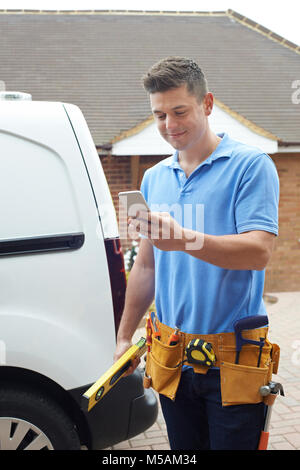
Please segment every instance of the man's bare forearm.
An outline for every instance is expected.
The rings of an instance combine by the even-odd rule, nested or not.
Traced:
[[[155,277],[154,273],[154,269],[145,267],[141,264],[134,263],[133,267],[130,273],[126,293],[124,310],[118,331],[117,340],[120,341],[128,340],[130,341],[140,322],[143,316],[153,301],[154,295],[154,281]]]
[[[159,249],[167,251],[182,251],[203,261],[225,269],[246,270],[260,270],[264,269],[271,255],[273,249],[275,234],[260,230],[254,230],[238,234],[226,235],[212,235],[203,233],[182,227],[169,213],[162,213],[152,212],[150,213],[141,213],[139,217],[131,222],[134,227],[150,240],[153,245]]]
[[[186,238],[181,241],[184,246],[183,251],[199,259],[204,261],[226,269],[247,270],[262,270],[266,265],[271,255],[275,236],[272,234],[260,231],[260,232],[255,231],[241,234],[233,235],[216,236],[203,234],[187,230],[185,232]],[[196,249],[198,245],[200,249]],[[189,240],[187,243],[187,237]]]

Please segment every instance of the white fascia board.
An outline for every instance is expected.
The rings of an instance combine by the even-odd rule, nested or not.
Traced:
[[[219,107],[215,105],[214,106],[212,113],[209,117],[210,126],[214,133],[219,133],[226,132],[231,138],[249,145],[260,148],[264,152],[269,154],[273,154],[278,152],[278,143],[276,140],[272,140],[257,133],[251,130],[246,126],[231,116]]]
[[[209,123],[213,132],[218,133],[226,132],[230,137],[243,143],[257,147],[269,154],[273,154],[278,152],[278,145],[277,141],[269,139],[254,132],[224,111],[216,105],[214,105],[213,111],[209,118]],[[156,124],[153,122],[138,133],[132,136],[123,139],[113,145],[112,154],[121,156],[138,155],[170,155],[174,153],[174,148],[164,140],[158,132]]]
[[[297,146],[279,146],[278,149],[278,153],[300,153],[300,147],[299,145]]]
[[[163,139],[160,134],[155,123],[153,122],[148,125],[148,126],[138,133],[132,136],[126,138],[118,142],[113,145],[112,154],[121,156],[130,155],[170,155],[174,153],[174,148]]]

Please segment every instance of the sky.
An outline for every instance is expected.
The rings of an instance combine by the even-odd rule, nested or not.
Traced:
[[[0,9],[23,9],[46,10],[144,10],[175,11],[223,11],[229,9],[234,10],[263,25],[276,33],[293,42],[300,46],[300,29],[299,25],[300,15],[300,4],[299,0],[284,0],[283,2],[278,0],[183,0],[145,0],[0,0]]]

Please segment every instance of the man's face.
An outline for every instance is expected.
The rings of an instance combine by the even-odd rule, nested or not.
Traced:
[[[150,101],[153,114],[160,133],[165,140],[172,145],[175,149],[183,151],[195,147],[207,129],[208,125],[207,116],[211,113],[213,101],[212,93],[207,93],[200,104],[196,96],[189,94],[186,85],[183,86],[163,92],[159,92],[150,94]]]

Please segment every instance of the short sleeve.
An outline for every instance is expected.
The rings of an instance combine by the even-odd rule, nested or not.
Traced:
[[[238,233],[254,230],[261,230],[273,233],[278,236],[278,215],[279,193],[279,179],[275,165],[268,155],[262,154],[257,157],[248,167],[242,177],[238,189],[235,202],[235,217],[237,234]]]
[[[143,195],[145,199],[147,203],[148,201],[148,178],[147,171],[146,171],[143,176],[141,184],[140,190],[143,194]]]

